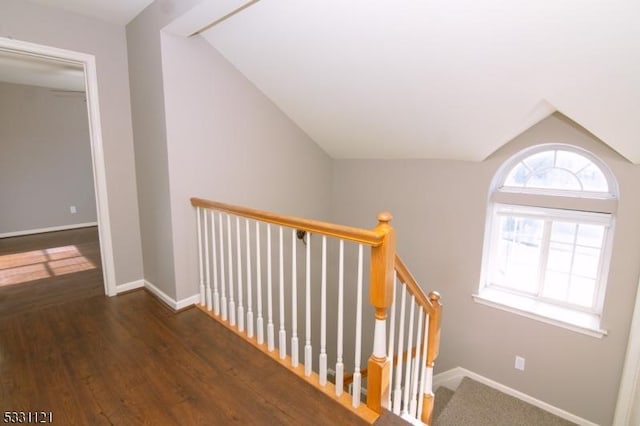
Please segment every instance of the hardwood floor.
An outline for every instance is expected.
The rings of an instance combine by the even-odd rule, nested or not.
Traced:
[[[15,273],[0,275],[5,285],[0,284],[0,416],[6,411],[27,412],[52,412],[53,424],[66,425],[230,425],[365,425],[364,421],[296,376],[198,309],[189,309],[176,314],[143,289],[111,298],[104,296],[96,228],[75,231],[64,237],[57,233],[0,240],[0,272],[42,262],[52,276],[21,284],[6,284],[18,280]],[[60,270],[56,260],[69,259],[74,249],[96,268],[71,272],[66,262]],[[398,418],[386,413],[376,424],[405,424]],[[45,248],[67,247],[46,252]]]
[[[112,298],[97,296],[41,308],[0,319],[0,411],[51,411],[56,424],[145,424],[162,425],[166,424],[323,425],[365,424],[362,420],[295,376],[197,309],[190,309],[177,314],[169,310],[143,289]]]
[[[0,239],[0,316],[6,316],[72,300],[82,299],[96,295],[104,295],[104,289],[97,226],[71,230]]]

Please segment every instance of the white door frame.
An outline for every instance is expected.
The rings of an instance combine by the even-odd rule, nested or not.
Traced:
[[[115,269],[111,236],[110,218],[106,179],[106,172],[99,107],[97,77],[95,59],[93,55],[1,37],[0,38],[0,50],[18,54],[43,58],[61,62],[71,63],[82,66],[84,70],[89,127],[93,171],[96,200],[98,228],[105,292],[109,297],[117,294],[115,278]]]

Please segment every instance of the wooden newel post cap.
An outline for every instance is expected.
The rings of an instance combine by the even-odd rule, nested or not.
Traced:
[[[390,212],[384,211],[377,214],[377,220],[381,223],[389,223],[393,218],[392,214]]]

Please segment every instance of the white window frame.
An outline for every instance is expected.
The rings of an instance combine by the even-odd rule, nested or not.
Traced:
[[[601,317],[604,303],[614,232],[618,193],[616,180],[608,167],[599,159],[589,152],[574,146],[562,144],[545,144],[523,150],[505,162],[494,177],[489,195],[484,244],[481,280],[478,292],[472,296],[476,302],[596,337],[602,337],[608,333],[601,328]],[[528,216],[549,221],[560,221],[589,224],[594,223],[605,227],[593,305],[590,309],[542,297],[540,283],[538,281],[538,294],[531,294],[500,286],[490,282],[491,270],[494,264],[497,247],[496,240],[499,231],[497,227],[501,216],[509,215],[510,211],[515,216]],[[511,170],[523,160],[538,153],[551,150],[559,150],[570,151],[585,157],[601,170],[607,180],[609,192],[570,191],[528,188],[504,187],[504,182]],[[538,269],[546,267],[546,258],[539,261]]]

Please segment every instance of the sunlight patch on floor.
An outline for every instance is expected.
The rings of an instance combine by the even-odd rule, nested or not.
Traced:
[[[13,285],[48,278],[54,276],[59,276],[93,269],[97,269],[95,265],[83,255],[75,245],[58,247],[4,255],[0,255],[0,286]]]

